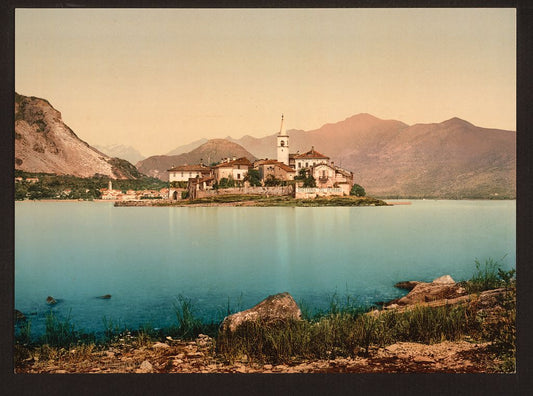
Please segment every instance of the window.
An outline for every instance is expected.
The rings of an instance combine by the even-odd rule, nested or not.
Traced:
[[[307,161],[305,164],[306,169],[307,168],[309,167],[309,163]]]
[[[301,167],[301,162],[298,162],[298,169],[302,168]]]
[[[181,177],[184,177],[184,172],[182,170],[181,175]]]
[[[237,175],[237,179],[240,179],[241,175],[239,172]]]
[[[284,147],[285,142],[284,142],[282,139],[280,143],[281,147]]]

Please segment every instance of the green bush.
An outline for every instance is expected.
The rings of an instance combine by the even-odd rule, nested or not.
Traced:
[[[363,187],[357,184],[354,184],[351,189],[350,191],[350,195],[359,196],[357,197],[362,197],[366,196],[366,193]]]

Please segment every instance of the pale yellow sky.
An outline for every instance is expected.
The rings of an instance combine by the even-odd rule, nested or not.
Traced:
[[[315,129],[326,123],[340,121],[357,113],[369,113],[384,119],[395,119],[411,124],[419,122],[439,122],[457,116],[480,126],[516,130],[516,13],[514,9],[206,9],[17,9],[15,17],[15,85],[18,93],[48,99],[78,136],[90,144],[130,144],[146,155],[164,154],[178,146],[200,138],[255,136],[260,137],[277,132],[281,113],[285,114],[287,129]]]

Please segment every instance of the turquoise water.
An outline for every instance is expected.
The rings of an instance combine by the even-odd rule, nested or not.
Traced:
[[[428,281],[448,273],[457,281],[469,278],[474,270],[474,259],[502,258],[505,268],[515,267],[515,201],[412,201],[412,205],[385,207],[262,208],[256,207],[127,207],[117,208],[106,202],[16,202],[15,207],[15,308],[31,316],[33,335],[43,331],[44,316],[50,309],[45,300],[50,294],[60,302],[51,309],[61,317],[69,313],[76,326],[87,331],[103,331],[103,316],[132,328],[145,324],[160,327],[176,323],[173,305],[179,295],[191,298],[196,315],[206,320],[222,320],[228,301],[235,308],[247,309],[271,294],[286,291],[315,310],[326,308],[333,293],[355,296],[362,304],[393,299],[405,293],[393,287],[397,281],[410,280]],[[95,298],[105,294],[113,295],[109,301]]]

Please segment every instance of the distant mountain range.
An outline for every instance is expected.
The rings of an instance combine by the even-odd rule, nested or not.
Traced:
[[[238,144],[224,139],[212,139],[201,145],[190,152],[177,155],[168,155],[152,156],[136,164],[139,171],[149,176],[156,177],[166,181],[168,180],[168,174],[167,170],[174,166],[189,164],[197,164],[202,162],[208,165],[214,162],[219,162],[222,158],[234,157],[238,158],[245,157],[252,161],[257,158]]]
[[[146,158],[138,150],[131,146],[119,144],[113,144],[111,145],[94,145],[95,148],[111,157],[116,157],[124,159],[133,164],[135,164],[140,161]]]
[[[516,133],[512,131],[482,128],[457,118],[438,123],[408,125],[400,121],[380,119],[368,114],[358,114],[339,122],[328,124],[312,131],[288,130],[290,153],[309,151],[312,145],[318,151],[330,157],[337,165],[354,172],[354,181],[365,188],[368,194],[379,197],[486,198],[514,198],[516,194]],[[15,168],[31,172],[43,172],[87,177],[100,174],[116,178],[132,178],[141,176],[139,172],[168,181],[167,169],[177,165],[217,162],[226,157],[245,157],[252,161],[258,158],[276,158],[276,133],[260,138],[247,136],[237,139],[201,139],[169,151],[169,155],[152,156],[137,162],[136,168],[127,161],[111,157],[103,152],[107,150],[114,155],[121,151],[123,159],[129,150],[128,146],[102,147],[100,151],[83,141],[61,120],[61,114],[44,99],[15,95]]]
[[[52,173],[60,175],[72,175],[80,177],[91,177],[95,175],[102,175],[117,179],[133,179],[141,176],[136,168],[130,163],[122,159],[111,157],[99,151],[82,140],[62,121],[61,114],[45,99],[20,95],[15,93],[15,169],[37,173]]]
[[[370,195],[381,197],[491,198],[516,196],[516,133],[511,131],[481,128],[456,117],[440,123],[408,125],[396,120],[382,120],[368,114],[358,114],[339,122],[325,125],[318,129],[309,131],[288,130],[290,152],[306,152],[313,146],[316,150],[331,157],[335,164],[354,172],[354,181],[362,185]],[[241,145],[258,157],[276,158],[276,133],[262,138],[246,137],[231,140]]]

